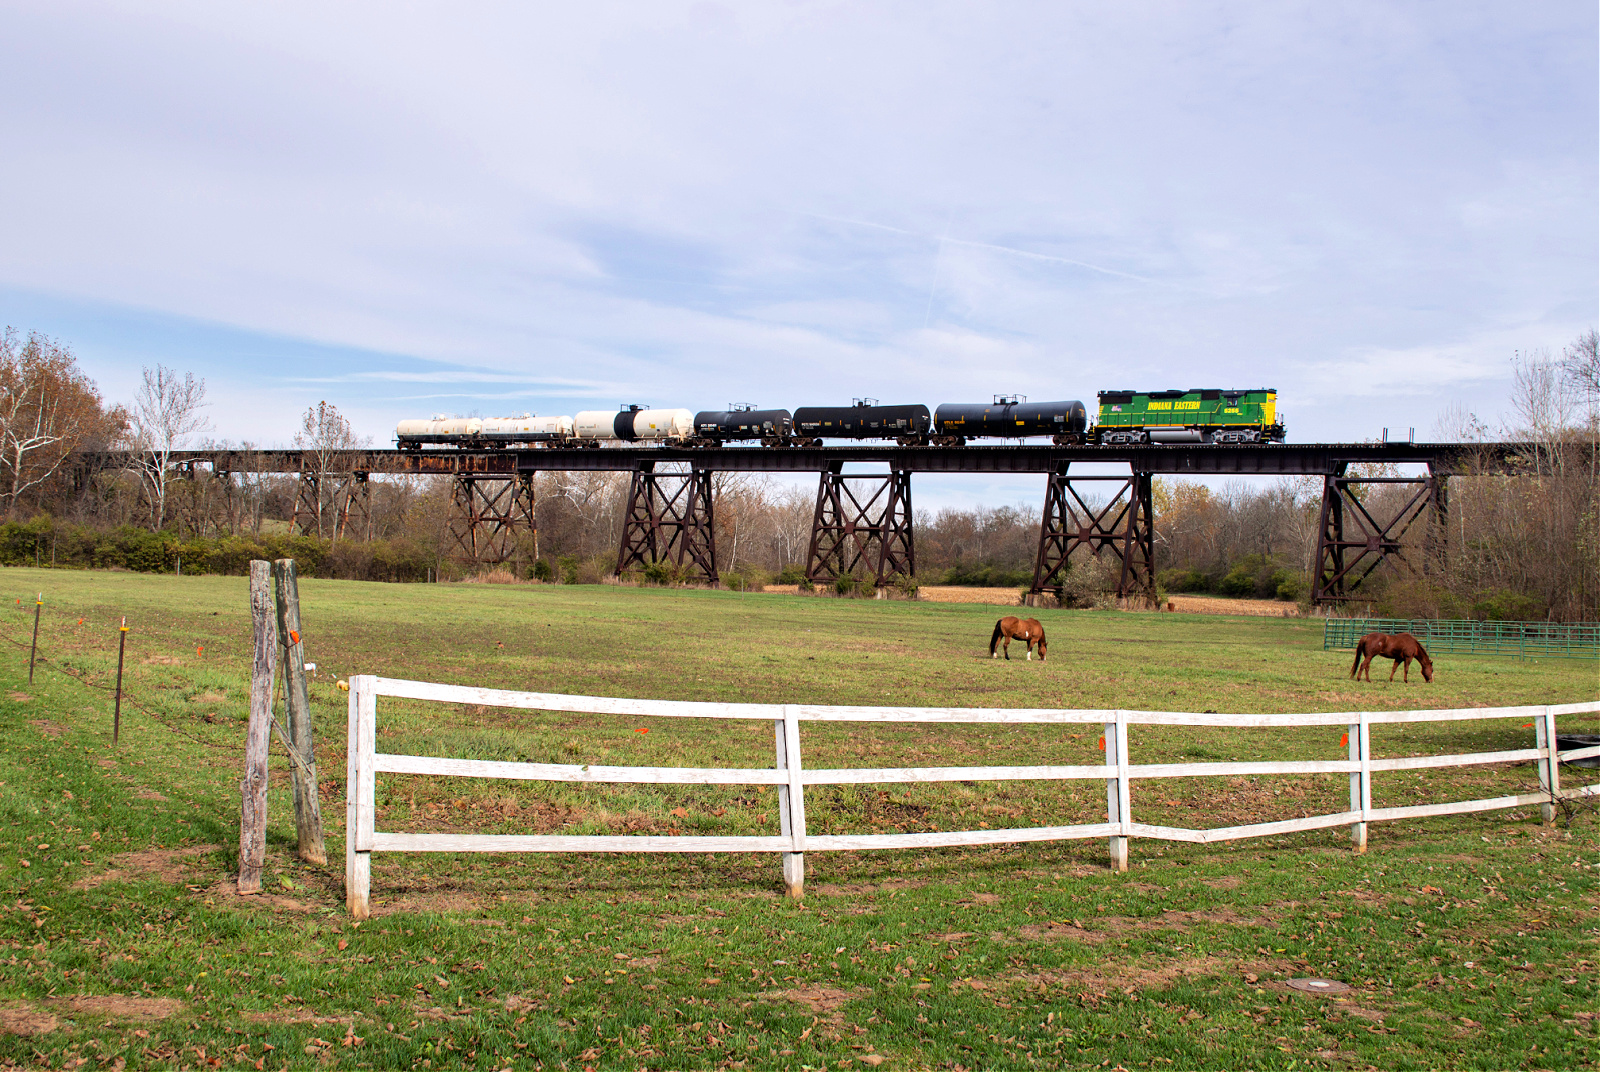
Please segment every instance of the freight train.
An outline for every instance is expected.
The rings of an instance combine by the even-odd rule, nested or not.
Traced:
[[[850,407],[802,407],[793,411],[733,405],[719,411],[624,406],[618,411],[583,411],[572,416],[484,418],[446,417],[401,421],[395,439],[402,450],[447,446],[478,449],[515,447],[588,448],[632,442],[684,447],[718,447],[732,442],[774,447],[819,446],[825,440],[886,440],[905,446],[961,446],[973,439],[1019,439],[1047,437],[1056,445],[1130,445],[1154,443],[1280,443],[1286,432],[1276,412],[1276,389],[1249,390],[1198,389],[1149,392],[1099,391],[1097,419],[1092,426],[1082,401],[1031,403],[1023,396],[998,394],[990,404],[944,403],[931,413],[924,404],[880,405],[876,399],[856,399]]]

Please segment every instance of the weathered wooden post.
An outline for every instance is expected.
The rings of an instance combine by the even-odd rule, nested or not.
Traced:
[[[375,820],[375,773],[374,768],[376,701],[374,677],[363,675],[352,677],[349,682],[347,767],[346,860],[346,886],[347,908],[356,921],[369,918],[372,837]]]
[[[257,559],[251,563],[250,592],[254,642],[245,771],[241,786],[242,795],[238,890],[242,894],[259,893],[264,866],[268,778],[268,750],[272,721],[276,643],[270,582],[270,563]]]
[[[42,593],[40,591],[36,604],[32,636],[32,643],[30,652],[29,675],[29,684],[33,685],[40,618],[40,613],[42,609]]]
[[[313,727],[305,674],[303,639],[301,635],[296,566],[293,559],[281,559],[273,563],[272,571],[276,582],[278,639],[283,659],[284,680],[290,747],[298,852],[303,860],[319,866],[327,863],[321,819],[313,741]]]
[[[1348,758],[1351,762],[1360,763],[1360,768],[1349,775],[1350,801],[1350,811],[1365,815],[1371,806],[1370,757],[1370,725],[1366,712],[1361,712],[1358,723],[1350,724],[1347,729]],[[1365,852],[1367,847],[1367,824],[1364,820],[1353,823],[1350,828],[1353,848],[1358,853]]]
[[[119,635],[119,651],[115,687],[114,700],[113,746],[118,745],[120,733],[120,707],[122,696],[122,685],[124,665],[125,647],[128,630],[125,617],[122,617]]]
[[[780,833],[791,840],[791,849],[782,854],[782,871],[787,895],[797,898],[804,896],[804,851],[806,831],[797,709],[794,705],[785,705],[783,718],[774,721],[776,768],[787,772],[789,784],[778,787],[779,802]]]
[[[1542,822],[1548,826],[1554,824],[1557,812],[1556,801],[1560,793],[1559,770],[1560,763],[1557,757],[1559,748],[1556,731],[1555,718],[1547,705],[1535,719],[1536,747],[1544,753],[1536,762],[1541,790],[1548,794],[1548,799],[1540,804]]]
[[[1119,709],[1115,712],[1116,722],[1104,724],[1104,734],[1107,774],[1107,813],[1108,823],[1126,828],[1130,820],[1131,802],[1127,757],[1128,741],[1126,712]],[[1129,867],[1129,838],[1124,834],[1112,834],[1108,840],[1111,868],[1124,873]]]

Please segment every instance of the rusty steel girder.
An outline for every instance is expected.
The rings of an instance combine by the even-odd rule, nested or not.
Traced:
[[[915,575],[915,548],[911,504],[910,471],[897,469],[884,476],[842,475],[842,463],[836,463],[821,474],[805,575],[811,584],[828,584],[863,567],[880,587],[898,574],[909,578]]]
[[[1361,583],[1386,564],[1409,576],[1425,576],[1440,570],[1446,548],[1448,512],[1448,475],[1436,471],[1419,477],[1347,477],[1342,465],[1337,473],[1325,475],[1313,582],[1312,603],[1322,605],[1362,598],[1358,591]],[[1409,485],[1415,489],[1386,520],[1379,520],[1363,500],[1360,492],[1369,486]],[[1420,540],[1409,537],[1420,521],[1425,526]]]
[[[448,528],[452,540],[455,559],[487,564],[497,564],[522,558],[522,536],[535,534],[535,499],[531,475],[512,476],[459,473],[453,482],[451,512]]]
[[[1050,475],[1041,524],[1036,566],[1030,594],[1052,591],[1059,597],[1073,552],[1083,547],[1094,558],[1109,550],[1121,564],[1116,596],[1155,602],[1154,525],[1151,473],[1135,471],[1126,476],[1108,475],[1068,476],[1070,463],[1063,463]],[[1079,486],[1109,487],[1110,495],[1101,507],[1091,506],[1078,491]]]
[[[669,563],[678,568],[681,579],[697,579],[713,585],[719,581],[716,563],[713,498],[710,469],[693,469],[686,473],[655,473],[653,463],[643,463],[632,476],[615,574],[619,576],[633,567]]]

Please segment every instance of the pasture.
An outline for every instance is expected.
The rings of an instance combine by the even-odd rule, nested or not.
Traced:
[[[330,863],[323,869],[297,863],[282,747],[275,743],[266,894],[233,895],[250,640],[245,580],[10,569],[0,575],[0,878],[0,1061],[55,1067],[733,1067],[1571,1067],[1595,1062],[1598,840],[1592,811],[1553,831],[1531,809],[1372,826],[1366,855],[1351,854],[1344,829],[1213,846],[1133,841],[1129,873],[1109,872],[1104,840],[912,852],[810,853],[806,899],[784,899],[774,856],[375,856],[372,920],[354,927],[342,908],[345,696],[333,682],[356,672],[516,689],[669,699],[929,706],[1127,707],[1200,711],[1374,710],[1567,702],[1600,698],[1600,666],[1575,661],[1440,657],[1434,684],[1349,681],[1350,652],[1322,652],[1317,620],[1033,610],[1049,634],[1048,662],[988,658],[996,607],[582,586],[391,585],[301,581]],[[379,829],[503,833],[777,833],[776,794],[767,788],[491,783],[383,775],[377,791]],[[770,725],[485,710],[384,700],[377,721],[384,750],[471,758],[689,766],[771,765]],[[813,833],[962,829],[1100,821],[1104,783],[958,783],[809,790]],[[1099,762],[1097,734],[1038,727],[849,725],[808,729],[806,762],[841,766]],[[1331,776],[1136,782],[1134,808],[1141,821],[1207,827],[1340,809],[1347,781]],[[1343,758],[1337,730],[1209,731],[1148,727],[1131,741],[1134,759]],[[1375,796],[1384,805],[1528,791],[1531,765],[1385,775]],[[1377,755],[1525,748],[1533,730],[1499,723],[1390,726],[1373,735]],[[111,746],[111,694],[119,617],[131,625],[121,747]],[[45,591],[40,668],[30,688],[26,662],[34,591]],[[1339,997],[1301,995],[1284,981],[1312,974],[1349,983]]]

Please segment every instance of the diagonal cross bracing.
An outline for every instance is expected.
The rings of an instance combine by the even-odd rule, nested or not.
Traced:
[[[896,469],[885,475],[843,475],[838,465],[821,474],[805,574],[811,583],[831,584],[840,577],[860,572],[870,575],[879,587],[897,575],[912,577],[915,572],[915,548],[911,509],[910,472]]]
[[[686,473],[655,473],[652,466],[636,469],[631,481],[616,569],[618,575],[634,567],[666,563],[676,566],[683,579],[697,578],[713,584],[718,581],[714,532],[714,505],[710,470],[696,469]]]
[[[1385,563],[1412,577],[1429,574],[1444,554],[1448,502],[1447,476],[1437,473],[1416,477],[1348,477],[1342,472],[1325,476],[1319,524],[1313,603],[1322,604],[1360,598],[1357,589]],[[1414,485],[1411,495],[1385,520],[1380,520],[1362,499],[1360,492],[1369,486]],[[1411,535],[1419,521],[1425,521],[1421,543]]]

